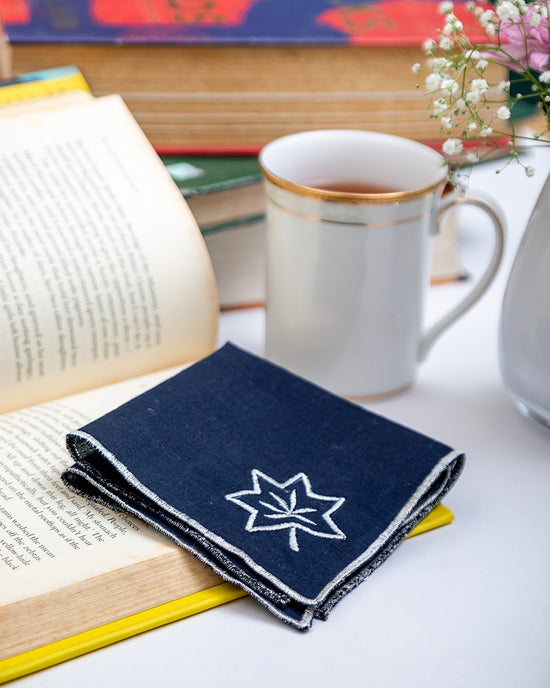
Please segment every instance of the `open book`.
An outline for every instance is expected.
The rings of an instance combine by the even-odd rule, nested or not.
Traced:
[[[129,519],[89,504],[64,490],[58,474],[70,461],[64,446],[64,433],[154,384],[173,367],[199,359],[214,350],[217,332],[218,305],[214,275],[201,234],[182,196],[121,100],[116,96],[90,100],[72,107],[14,118],[0,118],[0,334],[0,530],[0,660],[10,656],[221,583],[207,568],[154,532]]]
[[[65,434],[112,409],[213,350],[216,344],[218,305],[213,270],[200,231],[182,195],[119,97],[109,96],[43,112],[35,110],[0,120],[0,446],[0,682],[181,616],[243,595],[242,591],[227,584],[187,552],[130,517],[90,503],[65,489],[59,474],[72,462],[65,448]],[[417,531],[450,521],[451,514],[441,506]]]

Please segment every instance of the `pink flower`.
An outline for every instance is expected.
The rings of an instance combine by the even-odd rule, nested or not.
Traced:
[[[489,51],[483,55],[517,72],[519,68],[518,62],[524,70],[531,69],[538,71],[545,71],[549,69],[550,55],[549,28],[547,23],[542,23],[538,26],[532,26],[530,20],[533,14],[533,10],[531,7],[524,16],[515,20],[502,20],[498,32],[502,45],[502,49],[497,51]]]

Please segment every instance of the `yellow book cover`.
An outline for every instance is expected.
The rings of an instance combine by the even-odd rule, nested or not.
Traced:
[[[78,68],[73,66],[63,66],[63,67],[47,69],[16,76],[10,79],[0,81],[0,106],[33,98],[41,98],[55,94],[77,90],[91,93],[90,88],[84,77]]]
[[[0,662],[0,684],[43,669],[172,622],[182,619],[247,595],[244,591],[228,583],[222,583],[215,586],[156,607],[49,644],[4,660]],[[416,527],[408,537],[411,537],[452,522],[454,518],[453,513],[443,505],[439,503]]]

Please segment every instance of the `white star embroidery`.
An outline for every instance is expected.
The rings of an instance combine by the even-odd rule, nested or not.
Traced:
[[[253,489],[240,491],[226,495],[226,498],[251,513],[244,529],[249,532],[289,529],[289,546],[294,551],[299,551],[296,533],[298,529],[318,537],[344,539],[345,535],[332,520],[331,516],[345,501],[345,497],[332,497],[314,493],[308,478],[304,473],[299,473],[283,483],[279,483],[257,469],[252,469]]]

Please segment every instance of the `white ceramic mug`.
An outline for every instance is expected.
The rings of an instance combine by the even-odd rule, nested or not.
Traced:
[[[445,159],[434,150],[413,140],[373,132],[346,130],[321,130],[285,136],[266,145],[260,153],[260,163],[265,178],[267,203],[266,355],[269,359],[345,397],[362,398],[381,396],[401,391],[414,382],[416,367],[438,335],[478,300],[492,281],[501,259],[504,238],[502,214],[493,201],[477,195],[442,194],[449,173]],[[427,331],[424,325],[424,304],[430,280],[432,237],[438,232],[445,212],[461,203],[481,207],[490,217],[495,236],[494,248],[486,270],[463,300]]]

